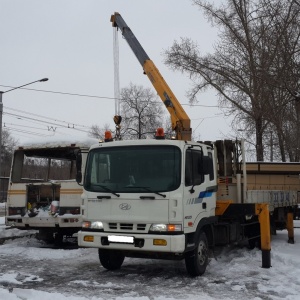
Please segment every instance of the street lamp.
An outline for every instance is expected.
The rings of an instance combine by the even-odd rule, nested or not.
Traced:
[[[3,92],[4,91],[0,91],[0,179],[1,177],[1,173],[2,169],[1,167],[2,149],[2,124],[3,108],[2,95],[5,93],[18,89],[31,84],[38,82],[43,82],[48,81],[48,78],[44,78],[39,80],[38,80],[22,85],[11,89]]]

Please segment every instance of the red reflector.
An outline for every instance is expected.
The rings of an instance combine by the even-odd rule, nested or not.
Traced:
[[[20,208],[13,208],[9,207],[8,211],[8,215],[20,215],[22,214],[22,210],[24,209]]]
[[[69,211],[70,214],[75,214],[73,215],[80,214],[80,208],[76,208],[74,209]]]

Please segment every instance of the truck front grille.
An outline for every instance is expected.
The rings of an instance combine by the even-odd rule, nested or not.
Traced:
[[[142,224],[124,223],[108,223],[109,227],[110,230],[119,231],[117,230],[124,231],[145,231],[146,227],[146,224]]]

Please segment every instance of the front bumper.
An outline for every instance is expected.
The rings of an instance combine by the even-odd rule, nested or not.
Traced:
[[[67,228],[72,227],[81,228],[82,224],[82,216],[80,215],[72,215],[68,214],[68,215],[59,216],[55,217],[51,216],[47,217],[31,217],[11,216],[7,216],[6,219],[6,225],[18,228],[34,228],[32,229],[43,227],[49,227],[53,228],[57,227],[62,228]]]
[[[104,249],[109,249],[129,251],[154,252],[181,254],[185,251],[185,234],[175,235],[171,235],[139,234],[120,234],[100,232],[84,231],[78,231],[78,245],[82,247],[90,247]],[[110,242],[109,237],[113,235],[119,237],[121,241],[123,237],[128,237],[133,238],[133,242]],[[163,240],[166,242],[165,245],[155,245],[153,240]]]

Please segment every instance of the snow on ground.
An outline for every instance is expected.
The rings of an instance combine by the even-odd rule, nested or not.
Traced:
[[[36,300],[85,300],[89,299],[96,300],[112,299],[117,300],[163,300],[180,299],[191,300],[197,299],[202,300],[231,299],[270,300],[284,299],[289,300],[300,300],[300,220],[295,223],[295,239],[295,244],[287,244],[287,230],[277,232],[277,235],[272,237],[272,249],[271,254],[272,268],[268,269],[261,268],[261,253],[257,248],[251,251],[245,248],[237,247],[225,247],[221,250],[216,252],[210,263],[204,276],[196,278],[191,278],[185,273],[184,264],[177,264],[170,262],[160,262],[153,260],[126,259],[120,272],[108,272],[98,266],[95,249],[78,249],[70,251],[59,249],[40,248],[40,242],[33,238],[25,237],[12,241],[6,241],[0,248],[0,261],[15,259],[16,268],[3,268],[0,272],[0,299],[11,300],[21,299]],[[45,291],[46,273],[39,273],[22,265],[22,261],[29,261],[36,266],[44,264],[53,259],[60,261],[63,266],[67,268],[63,263],[69,259],[71,254],[73,259],[71,263],[76,271],[76,263],[80,268],[87,267],[80,274],[71,274],[66,289],[55,288]],[[4,217],[0,217],[0,236],[7,236],[8,230],[13,235],[25,234],[23,231],[7,229],[4,223]],[[35,288],[25,288],[29,282]],[[46,268],[46,272],[56,272]]]

